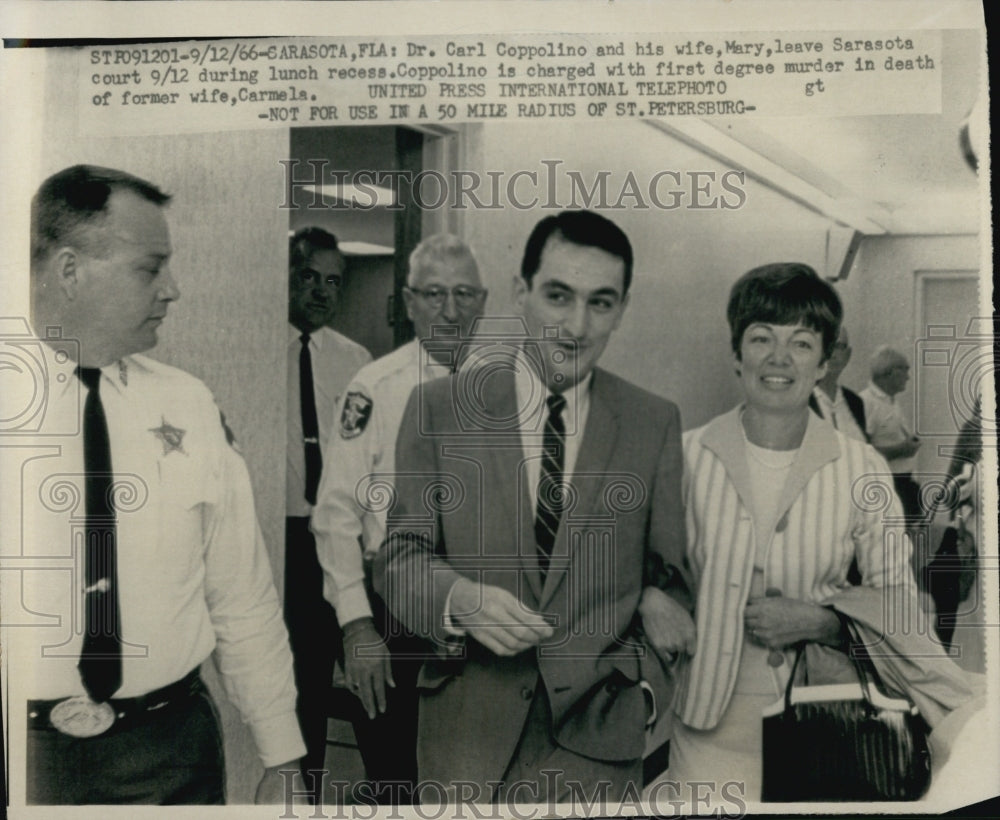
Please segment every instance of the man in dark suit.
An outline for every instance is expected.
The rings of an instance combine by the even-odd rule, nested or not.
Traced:
[[[842,324],[839,336],[827,361],[826,375],[817,383],[809,400],[809,405],[813,412],[831,422],[835,427],[848,436],[864,442],[869,442],[866,426],[864,402],[859,395],[839,383],[840,377],[850,360],[852,353],[846,328]]]
[[[592,212],[572,211],[544,218],[530,235],[513,295],[526,331],[519,337],[482,338],[471,365],[455,377],[419,385],[410,398],[397,441],[395,502],[388,517],[388,536],[375,564],[375,586],[402,623],[436,647],[420,672],[419,775],[429,801],[483,800],[527,802],[601,796],[609,800],[640,789],[646,727],[671,704],[670,659],[694,646],[681,493],[680,418],[675,405],[594,367],[627,307],[633,260],[629,240],[615,224]]]

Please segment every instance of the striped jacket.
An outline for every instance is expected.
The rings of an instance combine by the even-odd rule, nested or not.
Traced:
[[[693,728],[710,729],[718,723],[730,700],[736,680],[744,634],[743,613],[748,600],[755,559],[760,562],[766,587],[777,587],[785,596],[820,603],[847,586],[847,571],[856,555],[865,586],[880,588],[897,585],[916,594],[910,561],[911,545],[902,528],[902,512],[892,487],[892,476],[884,459],[870,445],[847,438],[824,420],[810,413],[803,442],[789,473],[774,520],[754,528],[751,491],[739,407],[684,435],[685,476],[684,481],[689,559],[695,576],[697,649],[682,675],[675,708],[682,721]],[[768,534],[758,557],[756,531]]]

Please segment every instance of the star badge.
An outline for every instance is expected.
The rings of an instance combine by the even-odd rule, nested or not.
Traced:
[[[155,437],[163,443],[163,455],[165,456],[174,451],[187,455],[182,444],[186,431],[171,425],[161,415],[161,426],[158,428],[149,428],[150,432],[154,433]]]

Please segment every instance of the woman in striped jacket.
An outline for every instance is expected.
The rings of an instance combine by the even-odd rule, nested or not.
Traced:
[[[660,782],[709,781],[728,794],[742,782],[746,800],[760,800],[762,711],[782,694],[797,643],[805,641],[844,647],[845,637],[831,602],[851,588],[846,577],[855,559],[862,575],[863,599],[876,621],[885,610],[880,604],[891,599],[912,615],[918,606],[910,560],[911,546],[901,527],[892,528],[890,519],[902,515],[885,461],[871,446],[848,438],[808,409],[808,400],[837,338],[843,310],[836,292],[807,265],[781,262],[750,270],[733,287],[727,311],[737,372],[746,402],[685,436],[685,492],[689,556],[696,581],[697,648],[680,675],[669,767]],[[931,645],[935,660],[948,661]]]

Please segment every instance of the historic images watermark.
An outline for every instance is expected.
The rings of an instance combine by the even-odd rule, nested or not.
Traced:
[[[381,206],[389,210],[405,210],[406,202],[421,209],[488,210],[556,210],[588,208],[607,210],[737,210],[747,203],[745,171],[733,169],[721,172],[714,170],[662,169],[646,177],[627,171],[599,170],[591,173],[564,167],[560,159],[540,159],[538,168],[524,168],[513,171],[495,170],[424,170],[420,171],[369,169],[349,171],[332,168],[328,159],[312,158],[303,162],[297,159],[282,160],[284,197],[279,209],[370,211]]]
[[[325,794],[337,796],[335,804],[306,806],[298,801],[309,795],[294,788],[294,770],[282,770],[285,786],[285,808],[278,820],[300,818],[342,820],[401,820],[414,814],[422,820],[498,820],[532,820],[555,817],[602,817],[655,815],[665,817],[678,817],[692,814],[741,819],[747,814],[746,789],[743,781],[659,781],[644,792],[640,784],[629,784],[620,796],[611,796],[611,783],[606,781],[588,782],[567,779],[559,769],[542,770],[540,781],[488,782],[484,784],[468,781],[441,782],[428,779],[417,784],[416,799],[412,808],[394,799],[391,806],[376,804],[376,793],[381,789],[398,789],[398,795],[408,794],[409,783],[352,783],[332,777],[328,771],[322,772]]]

